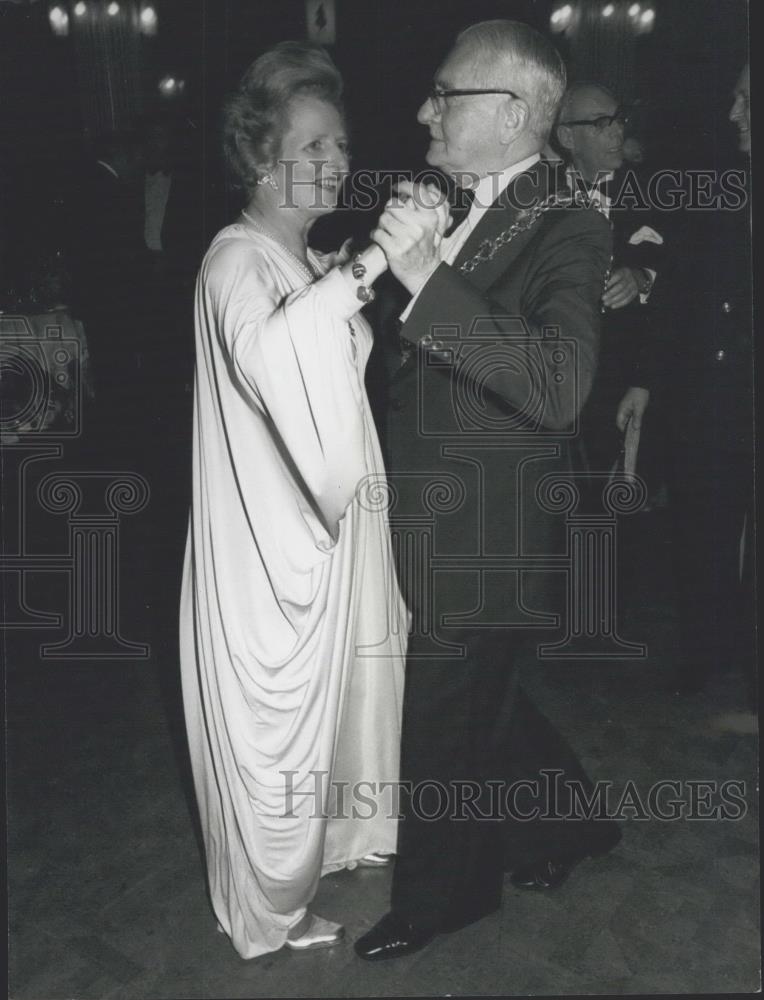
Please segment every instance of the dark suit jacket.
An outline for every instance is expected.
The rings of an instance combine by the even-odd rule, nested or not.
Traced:
[[[729,460],[753,464],[753,371],[754,351],[750,211],[746,205],[737,211],[687,212],[680,255],[672,275],[671,320],[666,340],[669,348],[665,371],[666,393],[671,416],[672,431],[679,459],[705,469],[710,480],[722,473]]]
[[[94,164],[81,176],[78,196],[77,237],[78,279],[87,310],[102,309],[112,312],[129,305],[135,293],[134,283],[145,271],[146,253],[143,241],[143,209],[142,190],[136,185],[123,182],[100,164]]]
[[[615,422],[619,402],[628,388],[634,386],[652,390],[652,399],[648,419],[656,412],[656,390],[659,377],[665,366],[665,317],[660,306],[661,296],[656,293],[667,279],[666,231],[667,217],[651,209],[646,199],[647,185],[630,169],[617,172],[610,180],[588,190],[582,177],[566,172],[566,183],[588,198],[598,198],[601,192],[610,199],[609,217],[613,232],[613,271],[624,267],[649,269],[657,274],[653,291],[644,304],[639,296],[625,306],[615,309],[603,308],[599,366],[591,394],[582,413],[582,448],[579,458],[582,468],[605,473],[612,468],[622,450],[623,438]],[[663,244],[654,241],[656,236],[663,239]],[[596,503],[596,490],[591,499]]]
[[[94,164],[81,175],[77,203],[74,267],[74,306],[76,314],[84,323],[94,370],[96,394],[103,400],[109,393],[119,390],[136,375],[151,304],[146,293],[149,274],[148,257],[143,238],[143,200],[141,187],[121,181],[101,165]]]
[[[602,374],[612,372],[613,378],[619,380],[619,397],[628,386],[652,387],[662,366],[661,354],[663,347],[662,333],[664,325],[657,302],[651,294],[645,304],[638,298],[628,305],[616,310],[606,310],[603,320]],[[610,185],[610,193],[613,199],[610,212],[614,240],[613,269],[624,267],[649,269],[657,273],[656,286],[665,279],[668,265],[667,222],[665,213],[661,215],[627,194],[640,181],[637,175],[630,172],[617,172]],[[648,226],[664,240],[662,245],[645,238],[635,244],[631,243]]]
[[[651,388],[662,367],[661,317],[652,294],[645,304],[638,298],[622,308],[605,310],[603,314],[600,362],[595,393],[607,395],[607,407],[613,409],[612,420],[615,416],[614,407],[629,385]],[[650,208],[645,195],[647,186],[631,168],[616,172],[612,179],[599,187],[611,200],[609,216],[613,231],[613,271],[623,267],[648,269],[657,273],[656,285],[665,280],[667,264],[667,217]],[[644,232],[648,227],[665,241],[661,244],[652,241]],[[583,178],[577,177],[576,184],[583,193],[587,193]],[[567,174],[565,183],[571,184],[571,176]]]
[[[534,492],[544,474],[569,469],[568,452],[580,409],[590,390],[597,362],[600,319],[599,304],[612,247],[610,225],[597,210],[574,208],[552,210],[468,274],[459,265],[473,257],[483,241],[494,238],[518,219],[520,207],[544,199],[555,186],[555,174],[542,163],[516,178],[479,222],[452,266],[441,265],[426,283],[401,331],[401,339],[416,347],[394,374],[389,388],[387,442],[394,502],[391,511],[392,528],[431,539],[433,558],[445,558],[446,567],[432,578],[434,611],[458,614],[478,608],[471,621],[510,624],[521,599],[535,610],[544,610],[550,581],[530,572],[534,556],[551,554],[561,517],[542,511]],[[400,579],[411,607],[420,606],[429,591],[414,579]],[[526,558],[526,569],[508,569],[499,562],[505,556]],[[495,574],[485,571],[494,556]]]

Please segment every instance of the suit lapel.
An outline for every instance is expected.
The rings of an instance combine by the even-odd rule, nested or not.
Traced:
[[[485,213],[459,252],[452,265],[456,269],[478,252],[482,244],[493,240],[516,221],[524,208],[530,208],[546,198],[550,192],[551,168],[544,161],[540,161],[514,179]],[[466,279],[482,291],[488,288],[511,264],[519,255],[537,230],[535,224],[528,231],[518,234],[510,243],[499,249],[492,259],[481,263],[472,271],[464,274]]]

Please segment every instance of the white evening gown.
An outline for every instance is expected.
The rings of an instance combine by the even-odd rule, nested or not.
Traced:
[[[211,899],[218,922],[244,959],[279,949],[313,897],[321,874],[351,864],[369,852],[394,852],[397,832],[394,798],[384,782],[397,782],[407,616],[395,579],[388,527],[384,467],[362,378],[373,339],[358,302],[328,258],[310,253],[311,263],[325,275],[311,284],[278,244],[242,225],[231,225],[217,234],[203,261],[196,289],[196,360],[192,506],[181,597],[181,666],[187,731],[206,852]],[[332,783],[348,783],[335,817],[326,819]]]

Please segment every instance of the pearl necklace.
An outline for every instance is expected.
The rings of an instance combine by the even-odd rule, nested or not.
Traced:
[[[323,276],[319,273],[316,273],[310,265],[306,266],[304,262],[261,224],[244,210],[240,214],[260,233],[280,247],[298,267],[301,272],[308,280],[310,284],[317,278]]]
[[[288,256],[298,267],[302,274],[308,278],[308,282],[311,283],[318,278],[323,277],[322,272],[317,273],[310,269],[287,247],[247,213],[244,209],[241,214],[255,229],[282,249]],[[353,357],[357,360],[357,349],[355,345],[356,331],[352,323],[348,320],[348,326],[350,334],[353,339],[352,343]]]

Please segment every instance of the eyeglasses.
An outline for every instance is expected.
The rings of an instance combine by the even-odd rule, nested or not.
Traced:
[[[499,94],[508,95],[514,99],[518,99],[518,95],[511,90],[491,89],[455,89],[445,90],[434,85],[428,91],[428,99],[432,102],[434,110],[439,114],[445,109],[445,99],[449,97],[483,95]]]
[[[589,126],[599,133],[603,132],[616,122],[625,128],[631,117],[625,112],[619,109],[615,114],[599,116],[593,119],[585,120],[576,120],[560,122],[559,125],[564,126]]]

